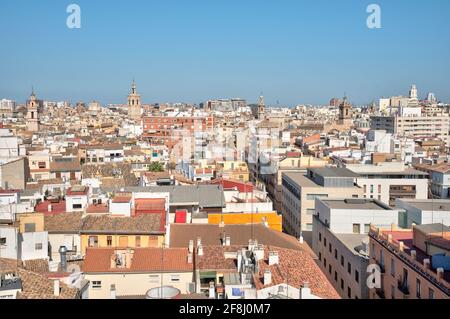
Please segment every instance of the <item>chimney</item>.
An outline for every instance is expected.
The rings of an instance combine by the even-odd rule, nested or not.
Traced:
[[[194,242],[195,241],[191,240],[189,242],[189,253],[190,253],[192,254],[194,250]]]
[[[405,242],[401,241],[399,243],[399,249],[402,253],[404,250],[404,243]]]
[[[110,299],[116,299],[116,291],[115,284],[112,284],[110,287]]]
[[[390,243],[391,245],[392,241],[392,234],[388,234],[388,243]]]
[[[52,212],[52,206],[50,203],[48,206],[48,212]]]
[[[237,269],[239,273],[241,271],[242,263],[243,254],[241,250],[240,249],[237,253]]]
[[[200,245],[198,245],[198,253],[197,251],[198,255],[199,256],[203,256],[203,247],[200,243]]]
[[[272,282],[272,275],[270,270],[268,269],[266,269],[264,273],[264,275],[263,282],[264,286],[270,285]]]
[[[259,260],[263,260],[264,258],[264,247],[262,246],[256,245],[253,251],[253,252],[256,258],[257,263]]]
[[[54,296],[59,297],[60,295],[60,283],[59,279],[57,279],[53,281],[54,285],[53,284],[54,290]]]
[[[231,237],[226,237],[225,242],[225,246],[230,246],[231,244]]]
[[[437,268],[437,277],[439,281],[443,280],[444,276],[444,268],[440,267],[441,268]]]
[[[269,266],[276,265],[280,264],[279,263],[279,255],[277,251],[273,251],[269,252]]]
[[[304,239],[302,235],[299,237],[299,243],[302,244],[304,243]]]
[[[430,269],[430,259],[424,259],[423,262],[423,264],[426,269]]]
[[[311,289],[309,287],[309,283],[307,282],[305,282],[301,288],[300,286],[300,299],[310,299],[311,295]]]
[[[216,299],[215,296],[215,287],[214,282],[210,282],[209,289],[209,299]]]
[[[417,254],[416,250],[411,250],[411,258],[414,260],[416,260],[417,256]]]
[[[64,246],[60,246],[59,250],[60,256],[61,270],[64,272],[68,271],[67,270],[67,248]]]
[[[201,245],[201,237],[197,237],[197,247]]]
[[[192,264],[193,260],[193,254],[189,252],[187,258],[187,262],[190,264]]]

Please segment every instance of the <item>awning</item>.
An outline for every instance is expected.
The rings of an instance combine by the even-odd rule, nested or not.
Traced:
[[[209,271],[205,272],[201,272],[200,275],[200,279],[209,279],[214,278],[214,280],[217,276],[217,272],[215,271]]]

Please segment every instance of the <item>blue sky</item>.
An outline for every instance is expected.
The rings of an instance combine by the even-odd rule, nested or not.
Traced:
[[[342,96],[345,92],[354,103],[361,104],[382,96],[407,94],[410,85],[416,83],[421,97],[431,90],[443,101],[450,101],[450,0],[388,0],[384,1],[342,0],[134,0],[121,1],[91,0],[44,0],[38,1],[16,0],[0,0],[0,98],[11,98],[23,103],[29,94],[33,83],[40,98],[52,100],[89,101],[94,99],[106,103],[125,103],[132,78],[136,78],[138,89],[145,103],[182,101],[196,103],[212,98],[243,97],[254,103],[262,90],[269,104],[325,103],[333,96]],[[382,10],[382,29],[371,30],[366,27],[366,8],[369,3],[378,3]],[[71,2],[81,6],[82,29],[68,29],[66,8]]]

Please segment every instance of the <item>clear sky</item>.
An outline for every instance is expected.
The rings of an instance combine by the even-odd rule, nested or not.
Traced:
[[[362,104],[383,96],[407,94],[410,84],[418,85],[420,98],[430,91],[443,101],[450,101],[450,3],[446,0],[308,0],[129,0],[125,1],[107,0],[0,0],[0,98],[11,98],[21,102],[25,101],[34,85],[39,98],[51,100],[90,101],[94,99],[106,103],[125,103],[132,79],[135,78],[144,103],[165,102],[187,102],[198,103],[212,98],[243,97],[254,103],[262,91],[268,104],[295,105],[299,103],[324,104],[333,96],[342,97],[345,91],[353,103]],[[382,29],[367,29],[367,5],[374,2],[381,6]],[[66,8],[71,2],[81,6],[81,29],[68,29]]]

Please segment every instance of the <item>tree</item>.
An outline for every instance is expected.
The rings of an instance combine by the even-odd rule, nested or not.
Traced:
[[[159,162],[154,162],[152,163],[151,163],[148,169],[151,172],[163,172],[164,170],[164,169],[163,165]]]

